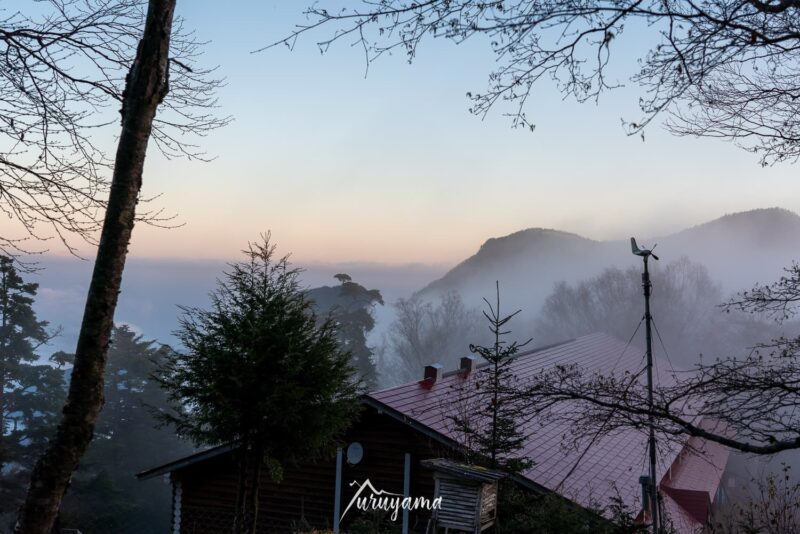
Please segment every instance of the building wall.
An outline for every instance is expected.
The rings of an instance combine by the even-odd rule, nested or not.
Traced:
[[[367,407],[360,420],[346,437],[344,448],[355,440],[362,445],[364,452],[362,461],[352,467],[343,461],[341,511],[345,509],[358,488],[349,486],[354,480],[363,483],[367,477],[376,489],[403,494],[405,453],[411,453],[410,492],[411,497],[423,496],[432,499],[434,490],[433,473],[418,464],[423,459],[452,456],[451,452],[439,443],[384,414],[380,414]],[[293,525],[299,524],[301,517],[316,528],[331,528],[333,519],[336,465],[335,457],[327,460],[286,468],[280,485],[270,481],[268,473],[263,474],[260,494],[259,517],[259,532],[291,532]],[[173,485],[180,488],[180,507],[174,504],[174,512],[181,515],[173,521],[180,534],[207,534],[223,532],[230,529],[237,492],[237,468],[234,454],[226,454],[190,466],[172,474]],[[411,512],[409,523],[413,530],[424,531],[428,518],[428,514]],[[353,509],[345,516],[342,527],[343,531],[351,521],[358,518],[363,512]]]

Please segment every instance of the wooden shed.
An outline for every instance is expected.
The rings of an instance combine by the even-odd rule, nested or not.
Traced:
[[[456,462],[447,459],[440,458],[421,461],[423,466],[433,470],[435,483],[434,498],[441,497],[442,507],[434,512],[434,520],[436,528],[444,528],[446,532],[450,530],[478,534],[494,525],[497,515],[497,503],[498,481],[505,476],[502,472]]]

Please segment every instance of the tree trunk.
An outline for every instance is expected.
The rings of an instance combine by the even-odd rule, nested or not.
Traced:
[[[238,483],[236,505],[232,527],[232,534],[243,534],[246,521],[247,485],[248,481],[248,465],[250,457],[249,451],[249,447],[245,442],[239,450]]]
[[[56,435],[34,468],[25,501],[18,514],[14,532],[28,534],[49,534],[56,518],[61,501],[71,477],[92,438],[95,423],[103,405],[104,375],[108,345],[129,242],[133,228],[146,151],[156,110],[168,91],[169,47],[175,0],[150,0],[143,35],[133,64],[127,77],[122,106],[122,131],[119,139],[109,199],[81,325],[67,400]]]
[[[253,455],[253,469],[250,487],[249,509],[250,519],[247,534],[256,534],[258,525],[260,480],[263,464],[263,448],[260,444],[260,439],[259,437]]]
[[[0,472],[1,474],[6,461],[7,449],[6,451],[5,426],[6,396],[5,392],[7,359],[6,348],[6,342],[7,336],[6,331],[8,319],[8,274],[5,268],[2,271],[2,281],[0,284],[0,293],[2,300],[2,318],[0,338]],[[0,495],[3,491],[2,482],[2,477],[0,477]]]
[[[255,534],[258,526],[259,496],[261,474],[263,469],[263,447],[258,437],[254,442],[242,446],[239,465],[237,498],[232,530],[232,534]]]
[[[232,534],[255,534],[258,521],[258,503],[260,484],[260,478],[263,465],[263,450],[257,438],[254,443],[242,445],[239,465],[237,499],[232,529]]]

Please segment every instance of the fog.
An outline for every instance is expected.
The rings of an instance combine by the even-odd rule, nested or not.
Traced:
[[[735,340],[745,350],[748,343],[766,340],[780,331],[763,323],[725,314],[717,305],[739,291],[751,288],[755,284],[776,281],[796,257],[800,246],[800,216],[788,211],[775,208],[729,215],[674,234],[655,238],[638,235],[635,228],[630,229],[641,245],[654,246],[660,261],[652,262],[654,316],[659,324],[683,324],[696,329],[697,325],[675,315],[687,312],[669,301],[679,298],[708,324],[709,329],[723,325],[735,331],[749,330],[748,335]],[[467,307],[479,308],[483,305],[482,298],[494,295],[495,279],[500,283],[503,304],[506,310],[523,310],[512,326],[519,338],[534,337],[534,345],[561,341],[536,326],[541,320],[542,307],[560,282],[576,289],[580,283],[592,281],[607,269],[642,271],[641,258],[632,255],[628,237],[610,241],[593,241],[577,235],[549,229],[528,229],[505,237],[488,240],[476,254],[459,264],[441,278],[429,284],[417,294],[423,298],[433,299],[446,292],[458,292]],[[705,301],[692,303],[687,300],[691,295],[669,295],[670,291],[690,291],[687,280],[674,280],[670,283],[682,289],[659,288],[661,274],[670,264],[684,260],[705,270],[717,292],[710,292]],[[732,350],[731,342],[718,347],[709,339],[692,348],[683,341],[684,333],[673,329],[664,340],[665,347],[676,349],[672,356],[688,368],[703,352],[707,357],[724,356]],[[609,312],[611,319],[619,321],[627,317],[631,325],[608,332],[626,340],[632,334],[643,311],[643,300],[625,300],[625,308]],[[634,272],[626,282],[625,290],[641,296],[641,281]],[[701,340],[706,332],[695,332],[695,339]],[[587,332],[576,328],[573,337]]]
[[[456,266],[443,277],[427,285],[420,293],[427,295],[449,290],[457,290],[468,304],[479,305],[482,297],[493,291],[494,281],[499,280],[509,306],[522,309],[530,316],[535,315],[556,282],[565,281],[570,283],[596,276],[607,266],[625,267],[640,265],[641,261],[630,253],[629,237],[636,237],[641,245],[656,246],[655,252],[665,262],[684,256],[707,267],[713,280],[721,285],[726,294],[750,287],[757,282],[770,282],[780,276],[782,269],[796,259],[800,244],[800,216],[786,210],[774,208],[729,215],[668,236],[654,237],[640,235],[634,227],[630,229],[630,236],[621,236],[619,240],[597,241],[557,230],[536,228],[525,230],[503,237],[488,240],[477,253]]]
[[[172,333],[178,327],[179,306],[205,306],[208,302],[208,294],[226,268],[226,262],[202,260],[160,260],[131,258],[127,261],[115,322],[127,324],[148,338],[172,345],[178,343]],[[36,257],[38,273],[26,275],[26,280],[40,284],[35,306],[38,316],[50,322],[52,328],[61,327],[63,332],[41,351],[45,356],[51,350],[74,351],[93,262],[71,257]],[[296,266],[305,269],[300,278],[303,285],[310,288],[337,283],[332,275],[342,272],[350,274],[353,279],[367,287],[381,290],[387,305],[374,310],[377,321],[382,328],[391,321],[393,315],[389,303],[410,294],[445,272],[448,267],[440,265],[413,264],[396,266],[353,262],[349,263],[318,263]]]
[[[374,263],[317,263],[295,266],[303,268],[302,282],[307,288],[334,284],[333,274],[344,272],[367,288],[381,290],[386,304],[375,308],[376,326],[369,338],[372,345],[383,351],[382,362],[392,361],[386,337],[395,318],[395,304],[399,298],[417,298],[435,303],[443,294],[457,293],[467,309],[482,310],[484,297],[494,298],[495,281],[499,281],[503,308],[508,311],[523,310],[511,325],[518,339],[534,337],[533,345],[558,341],[541,335],[536,326],[546,299],[560,282],[575,284],[597,277],[608,267],[641,269],[641,260],[631,254],[627,235],[611,241],[597,241],[551,229],[530,229],[488,240],[477,253],[449,270],[447,265],[418,263],[397,266]],[[782,209],[766,209],[734,214],[667,236],[649,238],[631,230],[642,245],[653,246],[662,260],[654,267],[654,310],[658,310],[659,288],[658,269],[684,257],[707,268],[711,281],[718,286],[722,298],[744,289],[777,279],[800,248],[800,216]],[[127,264],[115,322],[128,324],[148,338],[175,345],[173,333],[178,324],[179,306],[205,306],[208,294],[227,265],[224,261],[130,259]],[[63,331],[43,352],[74,349],[92,263],[88,261],[44,256],[39,261],[40,272],[28,277],[41,285],[35,305],[39,316]],[[381,380],[383,384],[396,383],[405,373],[397,374],[398,365],[388,365]],[[706,346],[686,355],[672,355],[684,363],[709,350]],[[465,339],[452,350],[466,352],[469,344],[480,340]],[[655,317],[659,323],[670,323],[670,317]],[[722,313],[713,308],[702,312],[712,314]],[[430,354],[431,363],[441,358],[436,354]],[[620,317],[630,315],[629,310],[620,310]],[[673,340],[664,340],[669,348]],[[630,331],[637,325],[631,320]]]
[[[495,282],[499,281],[503,311],[523,310],[509,325],[516,340],[534,337],[530,346],[542,345],[602,329],[626,341],[642,316],[641,259],[632,255],[627,235],[611,241],[598,241],[551,229],[530,229],[489,240],[473,255],[454,267],[421,263],[394,266],[375,263],[318,263],[303,265],[302,284],[308,288],[335,284],[334,275],[343,271],[364,287],[381,291],[386,305],[374,307],[376,326],[368,338],[375,353],[379,386],[384,387],[421,377],[422,365],[439,361],[451,370],[471,344],[488,342],[480,311],[484,298],[494,299]],[[742,354],[753,344],[782,334],[797,335],[800,330],[794,322],[779,327],[758,317],[724,313],[716,305],[739,291],[776,280],[800,252],[800,216],[784,210],[768,209],[730,215],[665,237],[641,236],[631,227],[641,246],[653,247],[661,259],[652,265],[654,317],[664,340],[656,343],[656,357],[664,358],[668,348],[670,365],[688,368],[703,354],[707,358]],[[151,260],[131,258],[127,265],[115,320],[158,342],[177,345],[172,332],[178,327],[179,306],[206,306],[210,291],[227,267],[223,261]],[[39,351],[43,359],[56,350],[73,351],[92,265],[90,261],[43,256],[38,261],[39,271],[25,278],[41,285],[34,305],[39,317],[62,329],[61,335]],[[766,459],[737,455],[736,466],[740,488],[745,492],[757,487],[749,480],[780,471],[782,462],[797,466],[800,453],[793,451]],[[397,310],[403,310],[407,323],[411,312],[432,323],[418,340],[401,339]],[[605,295],[615,294],[612,309],[599,312],[591,308]],[[449,310],[458,310],[449,321]],[[643,341],[640,332],[634,343]]]

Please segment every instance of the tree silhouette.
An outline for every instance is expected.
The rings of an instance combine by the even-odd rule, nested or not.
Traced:
[[[169,79],[173,64],[191,73],[187,65],[171,60],[171,51],[178,41],[172,41],[175,0],[150,0],[143,19],[136,3],[123,0],[82,4],[77,0],[71,4],[55,0],[56,13],[52,20],[62,21],[65,29],[50,36],[51,21],[46,23],[44,32],[33,36],[34,44],[18,45],[19,50],[5,56],[15,58],[9,63],[24,73],[28,68],[28,48],[40,49],[38,43],[56,43],[72,41],[72,26],[86,17],[102,16],[106,6],[126,6],[135,10],[144,26],[134,56],[110,56],[127,76],[116,87],[125,86],[123,93],[111,93],[121,101],[121,127],[107,201],[102,204],[104,215],[96,257],[79,334],[67,399],[56,434],[34,468],[25,501],[19,512],[15,531],[27,534],[49,534],[70,478],[92,438],[95,423],[103,404],[103,384],[107,351],[126,258],[139,203],[145,157],[151,135],[158,141],[159,132],[163,133],[155,115],[173,86],[180,103],[182,92],[187,104],[193,104],[192,83]],[[48,76],[72,78],[66,68],[73,57],[86,57],[85,54],[64,52],[60,62],[49,56],[39,68]],[[56,201],[55,214],[42,216],[58,232],[63,223],[72,229],[76,219],[69,202]],[[178,112],[179,119],[175,120],[168,114],[160,117],[178,131],[203,132],[203,121],[197,122],[189,115]],[[108,28],[109,36],[99,28],[92,27],[89,33],[99,44],[103,60],[102,43],[110,42],[111,51],[124,44],[113,40],[115,28]],[[105,94],[109,88],[101,82],[79,82],[72,93],[73,99],[83,97],[85,85]],[[139,37],[140,24],[129,28],[129,36]],[[17,214],[21,221],[36,210],[24,209]],[[70,8],[88,4],[87,12],[79,11],[76,16]],[[26,33],[15,30],[10,33],[0,31],[9,44],[9,36]],[[127,27],[129,21],[112,14],[112,19]],[[53,186],[56,191],[71,188],[61,182]],[[55,141],[48,136],[45,128],[45,145]],[[167,136],[166,147],[175,138]],[[24,191],[41,191],[34,186]],[[75,150],[77,145],[73,143],[68,150]],[[87,106],[92,103],[87,93]]]
[[[37,350],[55,335],[47,330],[48,322],[39,320],[33,307],[39,284],[25,282],[11,258],[0,255],[0,472],[4,473],[0,479],[0,514],[12,512],[19,506],[32,465],[45,446],[55,427],[59,410],[64,398],[64,382],[63,371],[41,361]]]
[[[418,296],[398,300],[394,305],[397,315],[389,328],[386,344],[383,350],[386,367],[396,367],[395,378],[411,380],[419,377],[423,367],[431,363],[438,362],[450,369],[456,365],[459,358],[467,353],[470,339],[478,343],[484,341],[483,336],[474,337],[479,330],[481,317],[475,310],[466,308],[460,296],[454,292],[449,292],[440,296],[437,301],[429,302]]]
[[[367,386],[374,386],[378,375],[373,357],[373,350],[367,343],[367,336],[374,329],[375,321],[372,312],[375,304],[384,305],[383,298],[379,290],[369,290],[357,283],[353,282],[349,275],[341,273],[333,276],[342,283],[336,287],[325,286],[308,290],[307,297],[314,302],[314,308],[320,320],[324,321],[328,316],[332,317],[336,324],[340,343],[343,349],[350,352],[355,370]]]
[[[340,349],[334,321],[330,319],[318,323],[309,300],[299,286],[297,270],[290,267],[287,258],[274,259],[274,247],[266,236],[263,243],[254,244],[246,251],[247,261],[231,265],[231,269],[212,294],[210,309],[186,308],[178,335],[187,352],[177,352],[168,357],[158,377],[168,393],[176,413],[165,416],[181,434],[200,444],[238,443],[239,460],[238,488],[234,532],[255,533],[258,525],[258,495],[262,470],[266,465],[273,480],[281,480],[284,466],[317,458],[329,453],[358,411],[360,386],[350,365],[350,354]]]
[[[166,462],[194,450],[190,442],[180,439],[172,430],[161,425],[157,415],[170,410],[166,393],[151,376],[171,350],[136,333],[126,325],[116,325],[113,330],[105,381],[105,404],[97,423],[94,438],[74,475],[61,509],[62,524],[88,532],[121,534],[165,530],[170,522],[170,488],[160,481],[139,481],[132,475],[161,462]]]

